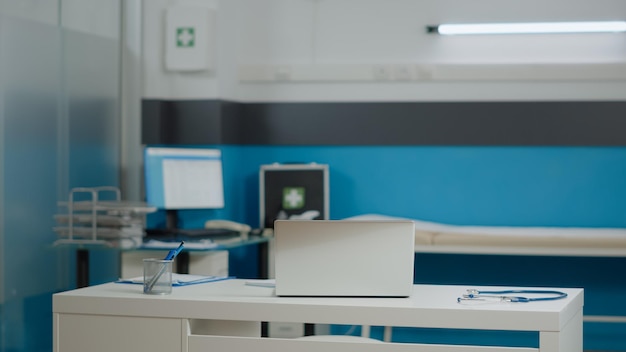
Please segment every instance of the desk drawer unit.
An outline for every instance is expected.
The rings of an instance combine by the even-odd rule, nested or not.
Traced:
[[[182,351],[181,346],[183,339],[182,319],[129,317],[71,314],[54,314],[55,335],[54,340],[54,352],[75,352],[83,351],[97,352],[130,351],[171,352]]]

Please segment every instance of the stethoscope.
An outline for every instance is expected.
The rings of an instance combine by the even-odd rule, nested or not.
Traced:
[[[491,291],[480,291],[476,289],[468,289],[467,293],[457,298],[457,302],[461,303],[463,301],[487,300],[485,298],[493,298],[501,300],[499,301],[512,302],[520,302],[525,303],[537,301],[543,301],[558,300],[567,297],[567,293],[551,290],[513,290]],[[532,297],[518,296],[518,294],[528,294],[549,295],[542,297]]]

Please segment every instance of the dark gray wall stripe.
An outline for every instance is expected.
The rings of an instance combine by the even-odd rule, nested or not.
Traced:
[[[253,145],[522,145],[617,146],[626,145],[626,102],[458,102],[414,103],[410,102],[318,103],[243,103],[215,100],[181,101],[143,100],[142,143],[147,144],[230,144]]]
[[[221,123],[223,119],[221,111],[222,102],[214,100],[175,101],[155,100],[143,100],[142,105],[142,143],[147,144],[222,144],[222,127]]]

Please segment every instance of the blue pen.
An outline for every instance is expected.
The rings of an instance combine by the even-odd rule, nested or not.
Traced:
[[[148,291],[152,290],[153,287],[161,276],[165,272],[166,268],[164,265],[159,272],[148,282],[143,284],[148,287],[147,288]],[[184,241],[181,241],[180,245],[175,249],[170,250],[166,256],[164,260],[173,260],[182,250],[184,246]]]
[[[182,250],[184,246],[184,241],[181,241],[180,245],[175,249],[169,251],[165,258],[165,260],[173,260]]]

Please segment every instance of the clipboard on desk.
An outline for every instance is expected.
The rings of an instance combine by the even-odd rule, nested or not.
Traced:
[[[172,273],[172,286],[175,287],[192,285],[233,279],[235,277],[227,276],[212,276],[198,275],[184,274]],[[143,276],[136,277],[127,279],[120,279],[115,283],[132,284],[138,284],[143,285]]]

